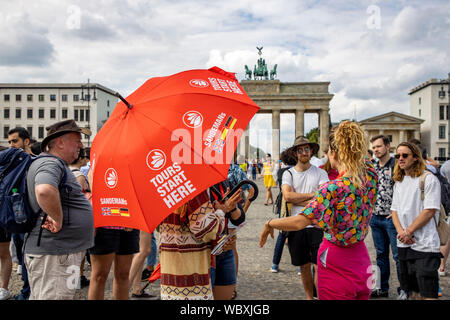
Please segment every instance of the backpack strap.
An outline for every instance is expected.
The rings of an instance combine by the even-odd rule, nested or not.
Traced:
[[[423,202],[424,198],[424,194],[425,180],[428,175],[433,173],[426,170],[421,174],[419,182],[419,186],[421,191],[421,199]]]
[[[420,177],[420,181],[419,184],[421,192],[421,199],[423,202],[424,198],[424,192],[425,180],[428,175],[434,175],[433,173],[427,170],[425,170]],[[435,215],[433,215],[433,220],[435,224],[437,231],[438,225],[438,223],[435,218]],[[442,208],[442,205],[441,206]]]

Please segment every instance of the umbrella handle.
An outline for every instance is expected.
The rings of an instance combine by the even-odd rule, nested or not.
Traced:
[[[133,106],[124,98],[117,92],[116,91],[115,96],[117,97],[123,102],[124,102],[126,106],[127,104],[127,106],[130,110]]]
[[[247,200],[251,201],[250,202],[254,201],[258,196],[259,191],[257,185],[253,181],[247,180],[243,180],[239,182],[222,200],[224,202],[229,199],[232,195],[238,191],[242,185],[247,184],[251,185],[254,189],[255,191],[253,196]]]

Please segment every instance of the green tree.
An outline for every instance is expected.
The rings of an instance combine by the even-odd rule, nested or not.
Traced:
[[[318,127],[311,129],[306,135],[306,137],[310,142],[319,143],[318,140]]]

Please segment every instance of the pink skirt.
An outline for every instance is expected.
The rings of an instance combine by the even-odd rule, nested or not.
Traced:
[[[318,252],[317,262],[318,266],[318,296],[320,300],[367,300],[370,298],[372,286],[372,268],[370,258],[366,247],[363,240],[355,244],[344,247],[338,246],[324,239]]]

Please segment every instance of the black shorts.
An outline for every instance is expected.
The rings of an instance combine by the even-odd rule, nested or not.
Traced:
[[[89,254],[96,255],[102,255],[114,253],[118,255],[128,255],[137,253],[141,250],[139,250],[140,231],[135,229],[128,231],[115,229],[97,228],[96,231],[94,247],[89,249]]]
[[[408,248],[398,248],[399,258],[399,263],[400,285],[401,289],[406,291],[420,293],[421,296],[425,298],[438,298],[439,279],[438,273],[438,269],[440,265],[441,254],[439,253],[418,252]]]
[[[0,227],[0,243],[5,243],[10,242],[11,238],[11,233],[7,232],[7,231]]]
[[[305,264],[310,263],[317,264],[317,257],[318,251],[323,239],[323,231],[320,229],[314,228],[306,228],[302,230],[290,232],[288,234],[288,246],[291,257],[291,263],[295,266],[301,266]]]

